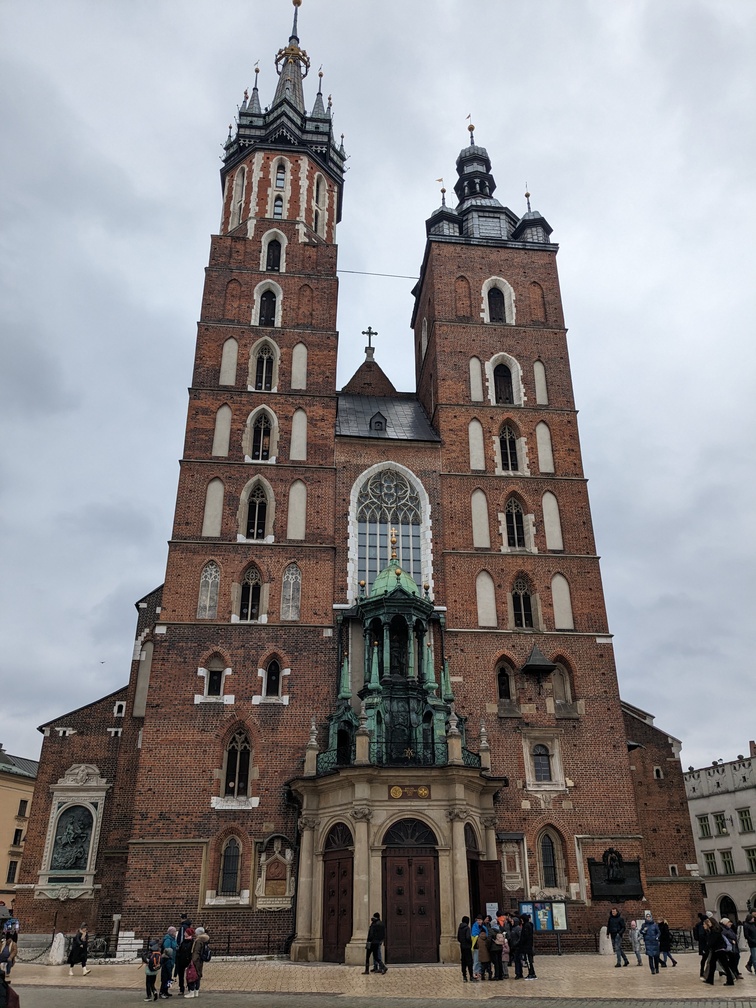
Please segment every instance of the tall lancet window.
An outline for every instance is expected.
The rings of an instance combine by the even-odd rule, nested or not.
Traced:
[[[368,592],[379,571],[386,567],[391,557],[391,528],[396,529],[396,552],[399,566],[413,578],[420,588],[422,584],[421,559],[421,506],[419,494],[404,475],[393,469],[383,469],[367,479],[360,489],[357,502],[358,540],[358,580],[366,582]]]

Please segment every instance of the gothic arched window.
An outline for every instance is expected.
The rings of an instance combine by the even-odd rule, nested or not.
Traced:
[[[276,172],[276,180],[275,184],[277,189],[282,189],[285,187],[286,169],[284,164],[279,163]]]
[[[515,627],[520,628],[534,628],[531,593],[531,589],[526,579],[522,576],[518,576],[515,581],[512,588],[512,597]]]
[[[221,857],[221,862],[218,895],[239,895],[239,873],[241,849],[237,838],[231,837],[225,844]]]
[[[548,747],[543,744],[536,744],[532,750],[532,757],[535,782],[552,782],[551,755]]]
[[[274,219],[283,219],[283,200],[281,196],[276,196],[274,201],[273,214]]]
[[[505,518],[507,537],[507,543],[510,548],[517,549],[525,548],[524,516],[522,507],[518,500],[511,498],[507,502],[505,508]]]
[[[502,428],[500,433],[499,440],[501,455],[501,462],[502,470],[515,472],[519,470],[516,435],[513,429],[509,424],[505,424]]]
[[[497,287],[491,287],[488,292],[489,321],[492,323],[503,323],[506,321],[505,310],[505,302],[503,292]]]
[[[266,260],[266,271],[280,272],[281,256],[281,242],[277,239],[271,239],[268,244]]]
[[[267,497],[262,487],[258,485],[251,490],[248,501],[248,512],[246,532],[246,538],[257,540],[266,539]]]
[[[263,412],[258,415],[254,421],[252,433],[252,451],[251,456],[253,460],[266,461],[270,458],[271,428],[271,422],[267,414]]]
[[[262,583],[261,574],[257,567],[253,565],[248,568],[242,581],[239,620],[244,621],[257,621],[260,614],[260,602]]]
[[[263,343],[258,349],[256,354],[255,377],[255,390],[262,391],[270,391],[273,386],[273,374],[275,358],[274,352],[271,346],[267,343]]]
[[[497,673],[497,684],[498,700],[511,701],[514,699],[513,672],[511,668],[508,664],[504,663],[499,666]]]
[[[265,670],[263,690],[263,696],[268,697],[279,697],[281,694],[281,671],[279,663],[275,660],[271,660],[268,664]]]
[[[540,848],[540,852],[542,876],[542,882],[544,887],[557,887],[557,869],[556,850],[554,841],[549,833],[544,833],[541,839]]]
[[[258,323],[261,326],[274,327],[276,322],[276,296],[274,292],[270,290],[266,290],[260,297],[260,305]]]
[[[362,484],[357,500],[358,542],[358,580],[367,582],[367,592],[377,575],[388,563],[391,557],[391,529],[395,528],[397,536],[396,552],[399,565],[413,578],[418,585],[422,585],[421,558],[421,506],[419,494],[404,475],[393,469],[383,469],[373,475]]]
[[[213,560],[206,564],[201,573],[197,612],[197,619],[217,619],[218,596],[220,579],[220,569]]]
[[[298,620],[300,616],[301,582],[301,571],[296,563],[292,563],[284,570],[282,589],[281,614],[281,620]]]
[[[245,731],[240,730],[233,736],[226,750],[224,795],[240,798],[247,797],[248,791],[251,748],[248,735]]]
[[[513,386],[511,369],[505,364],[498,364],[493,370],[494,380],[495,403],[500,404],[514,404]]]

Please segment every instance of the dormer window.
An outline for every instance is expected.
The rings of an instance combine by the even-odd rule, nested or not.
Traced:
[[[386,428],[386,418],[378,411],[371,419],[369,425],[371,431],[375,431],[384,432]]]

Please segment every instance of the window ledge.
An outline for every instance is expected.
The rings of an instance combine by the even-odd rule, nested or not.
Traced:
[[[239,798],[227,796],[213,796],[211,799],[211,808],[218,810],[241,810],[257,808],[260,802],[260,797],[253,797]]]
[[[235,696],[233,695],[209,696],[194,694],[194,704],[206,704],[229,705],[233,705],[235,702]]]
[[[256,695],[252,697],[252,705],[260,705],[267,704],[288,706],[289,702],[289,695],[287,694],[279,697],[271,697]]]
[[[497,717],[522,717],[522,712],[518,704],[513,701],[506,701],[500,700],[498,702]]]
[[[205,906],[249,906],[250,902],[250,894],[249,890],[242,890],[239,895],[217,895],[211,890],[206,893],[205,902]]]

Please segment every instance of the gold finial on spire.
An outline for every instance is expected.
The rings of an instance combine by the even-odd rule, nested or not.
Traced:
[[[531,194],[528,190],[528,186],[527,181],[525,184],[526,190],[524,195],[526,199],[528,212],[531,212],[531,208],[530,199]]]
[[[472,123],[468,126],[468,130],[470,134],[470,146],[474,145],[474,133],[475,127]]]
[[[297,7],[301,7],[302,0],[292,0],[293,6]]]
[[[390,531],[391,536],[390,540],[392,548],[391,560],[396,560],[397,558],[396,550],[397,536],[397,531],[393,526]]]

